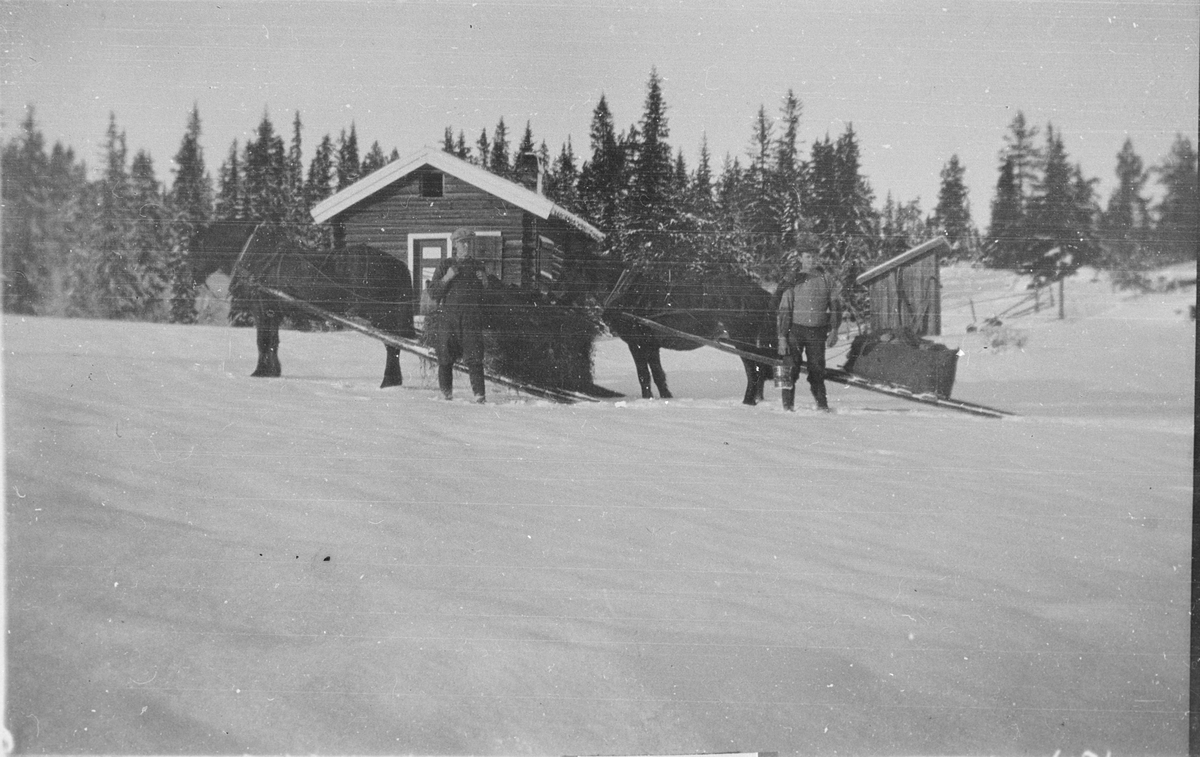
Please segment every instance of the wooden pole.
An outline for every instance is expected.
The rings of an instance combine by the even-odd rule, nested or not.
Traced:
[[[1059,279],[1058,317],[1061,320],[1065,318],[1064,297],[1064,287],[1065,277]]]
[[[281,290],[256,284],[258,289],[282,301],[330,320],[403,351],[416,355],[430,364],[437,364],[437,359],[435,352],[413,340],[388,333],[331,312],[293,296]],[[599,402],[595,398],[575,392],[537,385],[486,372],[485,379],[494,383],[561,403],[569,403],[581,400]],[[457,361],[452,368],[460,373],[467,373],[468,369]]]

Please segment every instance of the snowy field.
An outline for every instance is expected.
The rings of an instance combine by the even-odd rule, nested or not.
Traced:
[[[597,343],[596,382],[627,394],[624,400],[563,407],[490,388],[489,405],[437,401],[433,374],[405,355],[405,387],[380,391],[384,347],[354,334],[282,334],[283,380],[253,379],[253,330],[4,317],[3,327],[7,556],[7,725],[19,753],[415,753],[581,755],[771,750],[784,754],[1178,755],[1186,752],[1195,326],[1186,313],[1196,289],[1141,295],[1114,292],[1105,278],[1086,271],[1068,282],[1065,321],[1052,309],[1007,322],[1003,340],[965,330],[1025,295],[1011,275],[954,267],[944,272],[945,343],[962,348],[954,397],[1011,410],[1020,417],[993,421],[829,385],[834,414],[782,412],[774,387],[763,406],[743,408],[741,363],[709,348],[663,357],[677,400],[642,401],[622,342]],[[1194,265],[1170,273],[1195,280]]]

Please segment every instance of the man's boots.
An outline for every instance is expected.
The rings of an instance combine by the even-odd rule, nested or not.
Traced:
[[[816,402],[818,410],[829,410],[825,386],[821,384],[819,385],[812,385],[812,393]]]
[[[469,366],[469,374],[470,382],[475,402],[482,403],[486,402],[485,385],[485,379],[484,370],[482,364],[473,364]]]
[[[453,364],[447,364],[439,363],[438,368],[438,378],[439,388],[444,399],[448,400],[452,399],[453,375]]]
[[[794,403],[795,393],[794,388],[785,388],[781,390],[782,403],[785,411],[794,411]]]

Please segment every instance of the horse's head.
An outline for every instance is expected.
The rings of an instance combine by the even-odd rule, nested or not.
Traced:
[[[250,221],[216,221],[193,235],[189,242],[186,258],[190,266],[194,285],[198,287],[203,285],[212,274],[219,271],[231,275],[234,263],[258,224]]]

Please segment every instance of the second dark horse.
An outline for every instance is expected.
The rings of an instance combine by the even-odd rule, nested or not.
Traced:
[[[722,340],[743,351],[768,357],[775,356],[776,330],[772,295],[745,273],[732,271],[705,273],[688,271],[661,278],[627,268],[621,275],[604,305],[604,319],[611,332],[627,343],[633,358],[643,398],[652,399],[651,381],[657,386],[661,398],[672,398],[661,362],[661,349],[690,350],[703,346],[698,342],[665,334],[628,317],[634,315],[677,330],[712,340]],[[771,367],[761,362],[742,358],[747,380],[743,403],[752,406],[762,399],[765,382],[771,375]]]
[[[275,289],[337,315],[360,318],[379,330],[407,338],[414,338],[414,298],[410,271],[403,262],[381,250],[363,244],[334,251],[307,251],[294,246],[278,225],[219,221],[200,232],[192,239],[189,250],[195,284],[203,284],[211,274],[221,270],[232,277],[230,289],[235,301],[247,308],[254,319],[257,333],[258,361],[253,377],[280,377],[282,368],[278,357],[280,324],[294,307],[261,290],[260,286]],[[403,379],[396,347],[387,344],[383,387],[402,385]]]

